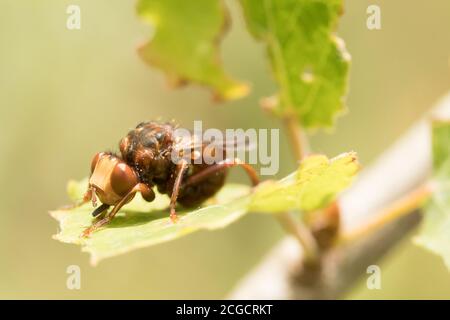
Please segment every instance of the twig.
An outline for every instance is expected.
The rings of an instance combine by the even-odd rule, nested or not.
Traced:
[[[366,223],[352,231],[341,235],[338,241],[341,245],[349,242],[356,241],[361,238],[375,232],[395,220],[412,213],[421,208],[424,203],[431,195],[432,189],[427,183],[414,190],[392,204],[385,208],[373,218]]]
[[[302,247],[292,237],[286,237],[271,251],[261,263],[239,282],[228,298],[241,300],[246,299],[340,299],[366,271],[368,266],[375,264],[386,253],[407,233],[415,227],[420,220],[421,215],[417,211],[409,215],[402,217],[391,225],[379,230],[370,236],[348,246],[336,248],[325,253],[322,258],[321,268],[315,272],[305,272]],[[306,279],[305,274],[309,275]]]
[[[400,218],[387,224],[366,236],[329,251],[322,258],[322,267],[309,282],[298,276],[304,273],[303,255],[301,246],[289,236],[283,240],[268,254],[266,258],[237,285],[229,298],[238,299],[325,299],[342,297],[360,276],[365,273],[367,267],[375,263],[402,238],[420,222],[420,212],[416,210],[401,210]],[[384,153],[375,164],[365,170],[356,183],[341,197],[339,204],[343,220],[343,229],[350,233],[385,207],[394,200],[417,189],[427,178],[431,164],[431,148],[430,129],[427,116],[415,126],[391,148]],[[440,116],[450,117],[450,93],[437,107],[435,111]]]

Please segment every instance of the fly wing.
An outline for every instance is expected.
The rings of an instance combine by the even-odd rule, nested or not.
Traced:
[[[190,154],[192,160],[203,154],[204,160],[214,158],[216,158],[217,153],[222,154],[222,159],[225,159],[227,153],[234,155],[238,151],[245,151],[247,152],[256,149],[256,143],[249,141],[249,137],[243,137],[233,136],[232,139],[215,138],[206,140],[199,135],[192,134],[191,136],[180,137],[175,145],[176,152],[181,152],[184,154]]]

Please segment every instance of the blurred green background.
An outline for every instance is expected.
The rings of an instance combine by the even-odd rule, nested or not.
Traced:
[[[46,212],[68,202],[65,189],[67,180],[87,176],[92,155],[101,150],[115,148],[120,138],[141,120],[159,118],[176,120],[187,127],[192,126],[194,120],[204,120],[204,126],[221,128],[278,127],[280,123],[259,111],[258,100],[274,92],[275,86],[265,60],[265,50],[250,37],[245,28],[240,10],[234,1],[227,1],[234,21],[221,51],[227,68],[233,76],[250,81],[254,90],[246,99],[219,105],[214,104],[206,90],[192,85],[175,92],[169,89],[161,72],[144,64],[134,50],[150,33],[150,28],[139,21],[135,13],[135,1],[104,0],[90,1],[41,0],[37,1],[1,0],[0,5],[0,176],[2,181],[0,223],[0,298],[222,298],[284,233],[271,217],[250,215],[222,231],[197,233],[173,242],[140,250],[104,261],[94,268],[89,265],[88,256],[76,246],[62,244],[50,238],[57,230],[57,224]],[[394,1],[360,0],[346,2],[345,14],[340,24],[339,32],[353,57],[348,114],[340,118],[334,133],[317,133],[312,138],[313,150],[333,156],[343,151],[357,150],[363,164],[368,165],[449,88],[450,24],[450,4],[449,0],[417,1],[400,0]],[[450,275],[439,258],[412,245],[410,239],[406,239],[381,262],[383,290],[367,291],[364,278],[347,298],[450,298]],[[382,30],[370,32],[366,27],[366,9],[371,3],[380,5],[382,12]],[[66,9],[71,3],[81,6],[81,30],[66,30]],[[81,266],[81,291],[66,289],[66,267],[73,264]],[[280,177],[294,169],[286,138],[283,134]],[[239,181],[243,176],[234,173],[232,180]]]

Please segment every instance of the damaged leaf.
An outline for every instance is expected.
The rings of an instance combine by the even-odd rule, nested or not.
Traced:
[[[338,21],[343,10],[342,0],[241,0],[248,27],[253,36],[266,45],[272,67],[279,89],[279,93],[271,99],[265,99],[265,105],[282,117],[295,116],[304,128],[331,127],[337,114],[345,109],[345,98],[347,91],[350,56],[345,48],[343,40],[336,36],[335,31]]]
[[[148,63],[163,70],[167,76],[169,83],[176,86],[188,82],[193,82],[211,88],[216,98],[220,100],[236,99],[246,95],[249,91],[248,86],[233,79],[225,72],[219,56],[219,47],[221,39],[227,28],[228,14],[223,2],[219,0],[197,0],[193,1],[177,0],[139,0],[137,7],[138,15],[153,27],[153,34],[151,40],[139,49],[140,56]]]

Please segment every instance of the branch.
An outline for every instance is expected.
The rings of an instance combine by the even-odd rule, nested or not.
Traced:
[[[333,299],[342,297],[365,272],[368,266],[375,263],[410,231],[416,227],[421,217],[419,210],[413,211],[381,227],[358,241],[331,249],[322,256],[322,263],[314,265],[304,263],[301,245],[291,237],[287,237],[280,242],[249,275],[240,281],[229,297],[233,299]],[[431,141],[428,114],[390,148],[369,168],[364,171],[356,183],[340,198],[339,205],[343,222],[342,231],[345,234],[359,228],[393,202],[421,186],[428,176],[431,168]],[[450,93],[437,106],[433,112],[436,117],[450,117]]]

